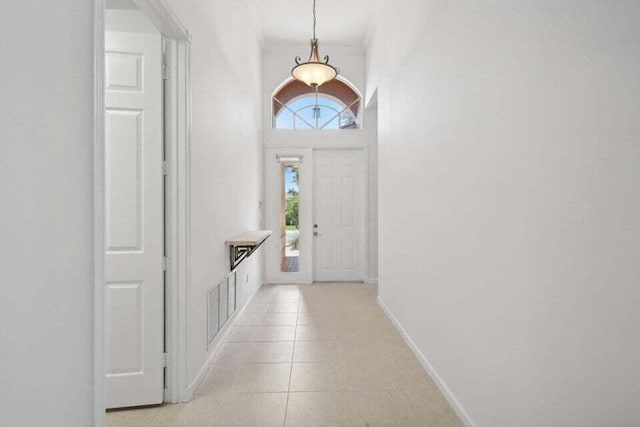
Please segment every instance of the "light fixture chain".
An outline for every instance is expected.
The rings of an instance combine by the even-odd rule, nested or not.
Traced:
[[[315,41],[316,37],[316,0],[314,0],[313,3],[313,38]]]
[[[312,87],[317,87],[329,81],[334,80],[339,72],[336,68],[329,64],[329,57],[325,55],[322,61],[318,49],[318,42],[316,34],[316,0],[313,0],[313,34],[311,42],[311,48],[309,60],[303,63],[299,56],[295,58],[296,65],[292,70],[292,75],[295,80],[302,82]]]

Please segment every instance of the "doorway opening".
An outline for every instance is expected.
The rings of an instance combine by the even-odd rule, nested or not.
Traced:
[[[105,146],[106,150],[105,173],[106,204],[105,293],[105,392],[107,409],[158,404],[164,401],[164,367],[156,362],[165,354],[164,333],[165,291],[165,181],[162,168],[164,160],[164,120],[163,37],[151,21],[132,3],[105,11]]]
[[[281,170],[281,193],[280,208],[281,248],[280,252],[281,264],[281,272],[287,273],[292,272],[299,272],[300,244],[300,229],[299,200],[300,190],[299,179],[300,163],[282,163],[280,168]]]
[[[312,220],[310,216],[311,188],[310,165],[307,159],[311,157],[311,150],[294,150],[267,149],[265,153],[265,225],[276,237],[265,244],[267,283],[310,283],[311,256],[312,252],[310,247],[311,239],[308,234]]]
[[[95,315],[95,426],[103,425],[105,408],[124,408],[190,400],[186,375],[187,338],[183,331],[186,324],[188,279],[189,181],[190,104],[189,77],[190,37],[186,28],[165,3],[151,0],[96,0],[95,66],[95,185],[96,199],[95,238],[96,244]]]

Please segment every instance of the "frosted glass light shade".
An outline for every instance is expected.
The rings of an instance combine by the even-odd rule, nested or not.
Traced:
[[[334,67],[328,64],[329,59],[328,55],[324,57],[324,61],[320,61],[318,50],[318,43],[317,39],[311,39],[311,53],[308,61],[301,64],[299,56],[295,59],[297,64],[292,70],[292,75],[295,79],[304,83],[312,87],[318,87],[327,82],[336,78],[338,74],[338,70]]]
[[[334,67],[321,63],[304,63],[297,66],[292,70],[292,74],[295,79],[301,81],[310,86],[319,86],[333,79],[338,75]]]

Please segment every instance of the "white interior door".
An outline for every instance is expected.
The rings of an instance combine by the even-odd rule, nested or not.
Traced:
[[[106,32],[106,80],[105,84],[106,118],[106,186],[105,346],[106,408],[155,404],[163,402],[164,374],[163,362],[164,344],[164,222],[162,161],[163,157],[162,41],[160,34]]]
[[[364,209],[363,156],[361,150],[316,150],[314,156],[314,281],[364,281]]]

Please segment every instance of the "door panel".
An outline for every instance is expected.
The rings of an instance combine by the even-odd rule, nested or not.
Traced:
[[[314,224],[318,224],[314,231],[318,234],[314,236],[314,281],[359,281],[364,279],[364,206],[363,159],[362,150],[317,150],[314,154]]]
[[[106,233],[107,251],[112,253],[124,251],[142,251],[142,197],[141,190],[142,166],[141,162],[142,146],[142,110],[128,110],[106,109],[106,132],[108,136],[106,146],[106,156],[108,181],[106,207]]]
[[[117,331],[119,345],[108,346],[109,353],[107,359],[106,371],[107,375],[130,374],[139,374],[143,368],[142,356],[143,352],[142,339],[144,335],[143,331],[142,310],[142,282],[136,283],[107,283],[106,302],[107,307],[106,314],[106,327],[110,334]]]
[[[106,32],[106,77],[105,86],[106,116],[106,187],[105,344],[106,408],[148,405],[162,403],[164,391],[164,274],[162,266],[164,251],[164,223],[162,162],[163,158],[162,79],[161,75],[162,55],[162,43],[160,34],[147,34]]]

